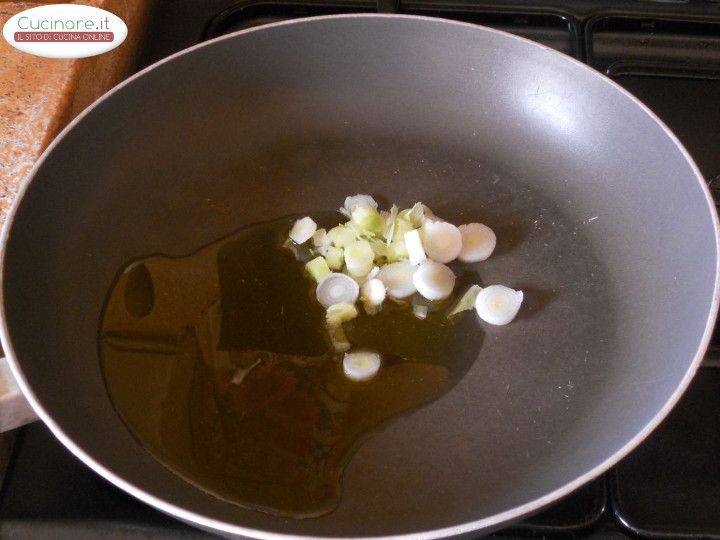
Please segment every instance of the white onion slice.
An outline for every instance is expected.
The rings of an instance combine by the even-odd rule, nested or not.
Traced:
[[[413,275],[418,267],[408,261],[402,261],[383,266],[378,274],[378,278],[382,281],[386,288],[388,295],[395,298],[405,298],[412,295],[416,292],[416,288],[413,282]]]
[[[423,245],[428,258],[440,263],[448,263],[457,258],[461,251],[462,247],[462,236],[458,227],[446,222],[440,221],[427,221],[423,224],[422,233]]]
[[[302,244],[311,238],[317,230],[317,224],[309,217],[305,217],[296,221],[290,231],[289,236],[295,243]]]
[[[374,313],[383,303],[386,297],[386,288],[382,281],[376,278],[367,280],[363,283],[360,289],[361,299],[368,313]]]
[[[312,237],[312,242],[314,247],[320,255],[325,255],[328,247],[332,245],[332,240],[328,237],[327,232],[324,228],[321,228],[316,230]]]
[[[406,232],[404,235],[404,239],[409,261],[414,264],[419,264],[427,258],[421,239],[419,230],[415,229]]]
[[[423,205],[424,208],[423,221],[424,224],[426,221],[436,222],[437,221],[444,221],[443,219],[435,215],[430,208],[425,205]]]
[[[458,258],[464,262],[477,262],[485,260],[491,255],[496,246],[496,235],[490,228],[483,224],[477,223],[472,223],[459,226],[462,238],[462,248]]]
[[[420,319],[426,319],[428,315],[429,309],[427,306],[421,305],[413,305],[413,312],[415,316],[416,317]]]
[[[476,299],[482,288],[478,285],[471,285],[463,295],[452,310],[448,313],[448,317],[452,317],[465,311],[473,309],[475,306]]]
[[[346,197],[343,207],[339,209],[339,212],[349,218],[350,218],[353,211],[359,207],[365,206],[369,206],[375,209],[378,209],[378,204],[372,196],[364,194],[359,194]]]
[[[514,290],[508,287],[501,285],[492,285],[481,290],[476,298],[475,305],[476,310],[481,319],[493,325],[503,325],[507,324],[513,320],[517,314],[521,306],[523,299],[523,292]]]
[[[424,261],[418,268],[413,276],[413,282],[417,290],[422,296],[428,300],[434,301],[441,300],[448,297],[453,291],[455,284],[455,276],[451,269],[443,264],[431,261]]]
[[[377,373],[381,365],[381,359],[379,354],[371,351],[353,351],[345,354],[343,360],[343,371],[348,378],[355,381],[365,381],[374,377]]]
[[[332,305],[340,303],[348,303],[352,304],[357,300],[359,293],[359,285],[350,277],[344,274],[338,273],[331,273],[318,284],[316,290],[316,296],[319,302],[326,308]]]
[[[356,277],[365,276],[372,270],[375,256],[375,254],[369,242],[365,240],[356,240],[344,248],[344,256],[345,264],[349,273]]]
[[[347,337],[342,327],[343,326],[337,326],[333,327],[329,327],[330,338],[334,349],[338,352],[344,352],[350,349],[351,345],[347,339]]]
[[[373,266],[373,267],[369,273],[365,277],[365,281],[367,281],[373,279],[377,277],[381,269],[377,266]]]

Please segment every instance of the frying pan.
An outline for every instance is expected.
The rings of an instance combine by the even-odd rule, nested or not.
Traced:
[[[21,387],[42,420],[71,451],[103,477],[143,501],[186,522],[223,534],[262,538],[303,537],[389,537],[430,538],[483,533],[538,510],[599,475],[635,447],[663,419],[690,382],[707,345],[718,307],[718,226],[714,206],[696,166],[673,134],[641,103],[600,74],[544,46],[488,28],[419,17],[352,14],[295,21],[237,33],[189,49],[148,68],[104,96],[67,127],[42,156],[17,201],[3,232],[2,343]],[[130,259],[154,253],[183,255],[249,224],[285,215],[335,209],[347,194],[366,192],[404,205],[422,199],[438,214],[455,223],[480,220],[497,230],[497,253],[478,269],[484,283],[503,283],[525,290],[526,302],[518,319],[506,327],[486,328],[482,350],[464,378],[439,401],[387,423],[364,442],[346,469],[340,505],[330,515],[302,520],[279,518],[226,503],[185,482],[145,452],[120,420],[108,398],[99,367],[96,341],[103,302],[117,272]]]

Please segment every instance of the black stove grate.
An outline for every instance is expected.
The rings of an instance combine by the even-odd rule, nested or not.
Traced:
[[[611,476],[613,509],[618,520],[631,531],[643,537],[686,538],[720,538],[720,430],[717,423],[720,406],[720,369],[707,368],[700,371],[678,408],[674,409],[662,426],[634,452],[618,465]]]

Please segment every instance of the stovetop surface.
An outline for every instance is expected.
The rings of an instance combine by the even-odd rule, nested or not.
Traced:
[[[291,18],[329,14],[378,11],[421,14],[466,21],[502,29],[543,43],[579,59],[611,77],[642,100],[664,120],[686,146],[715,191],[720,189],[720,1],[699,0],[539,1],[385,0],[263,1],[193,0],[158,4],[151,21],[150,36],[138,62],[138,69],[181,49],[229,32]],[[664,423],[637,449],[612,470],[537,516],[495,534],[499,538],[533,537],[628,538],[720,538],[720,379],[720,340],[715,340],[692,386]],[[140,503],[100,478],[69,454],[40,423],[18,430],[0,494],[0,537],[15,538],[205,538],[207,534],[186,526]]]

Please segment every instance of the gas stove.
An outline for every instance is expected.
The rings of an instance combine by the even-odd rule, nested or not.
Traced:
[[[393,0],[271,1],[181,0],[156,6],[146,42],[138,61],[138,69],[186,47],[234,31],[282,20],[338,13],[393,12],[447,18],[493,27],[535,40],[577,58],[618,82],[652,108],[683,141],[720,200],[720,0],[529,1]],[[493,535],[499,538],[535,537],[624,538],[720,538],[720,428],[720,339],[716,338],[693,384],[665,422],[641,446],[610,471],[538,515]],[[107,483],[72,457],[40,423],[17,430],[13,445],[0,448],[9,461],[0,493],[0,536],[12,538],[204,538],[208,534],[190,528],[142,504]]]

